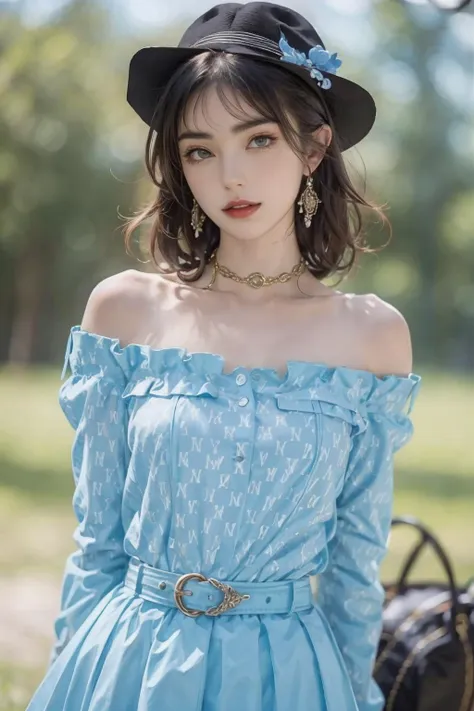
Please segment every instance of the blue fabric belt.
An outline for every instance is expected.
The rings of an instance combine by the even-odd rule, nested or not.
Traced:
[[[227,608],[215,615],[281,613],[279,614],[296,612],[315,607],[309,576],[302,579],[293,581],[264,582],[218,581],[233,588],[227,594],[227,599],[232,599],[234,590],[241,595],[249,595],[249,599],[243,599],[234,607]],[[182,574],[169,572],[148,565],[135,558],[131,558],[125,578],[124,585],[135,594],[146,600],[179,609],[175,597],[175,587]],[[209,582],[193,578],[181,582],[184,595],[179,597],[185,609],[213,615],[207,611],[217,607],[224,601],[226,593]]]

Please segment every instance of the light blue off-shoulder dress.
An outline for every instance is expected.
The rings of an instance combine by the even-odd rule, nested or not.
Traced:
[[[383,698],[371,674],[381,626],[383,591],[379,581],[379,565],[386,552],[392,512],[393,455],[414,434],[410,414],[421,380],[418,374],[377,376],[367,371],[291,360],[283,377],[271,368],[237,368],[227,374],[221,355],[133,344],[121,347],[118,340],[96,335],[73,326],[69,335],[62,379],[70,366],[71,374],[60,387],[59,403],[75,431],[71,458],[75,487],[73,506],[79,523],[73,536],[78,548],[67,559],[62,586],[61,607],[55,622],[55,642],[45,675],[26,711],[381,711]],[[176,574],[198,572],[238,587],[244,583],[299,585],[305,587],[310,575],[317,575],[318,591],[302,609],[283,612],[244,613],[244,601],[230,614],[189,616],[176,607],[147,599],[125,584],[132,562]]]

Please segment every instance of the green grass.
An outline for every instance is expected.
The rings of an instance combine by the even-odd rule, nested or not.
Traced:
[[[415,430],[413,440],[396,455],[395,513],[417,516],[438,536],[451,558],[459,582],[465,582],[474,575],[474,549],[470,543],[474,538],[474,451],[471,445],[474,395],[474,379],[429,371],[422,371],[423,382],[412,414]],[[390,551],[383,568],[384,579],[394,577],[407,550],[415,539],[415,534],[408,531],[397,531],[393,533]],[[437,578],[442,574],[434,556],[430,553],[424,553],[415,571],[416,577],[424,579]]]
[[[41,680],[41,670],[37,668],[22,667],[0,662],[0,711],[24,711],[31,697],[31,691],[37,687]]]
[[[70,450],[73,433],[58,405],[59,371],[39,368],[24,372],[6,369],[0,372],[0,539],[8,543],[0,547],[0,576],[29,575],[48,576],[59,586],[66,555],[75,547],[71,537],[76,524],[71,507],[73,484],[70,462]],[[436,372],[422,371],[423,383],[412,415],[415,428],[414,439],[395,456],[396,484],[395,513],[417,516],[437,534],[450,555],[459,583],[474,576],[474,485],[474,452],[471,446],[474,392],[474,379],[461,378]],[[15,711],[25,707],[25,698],[39,683],[49,646],[49,639],[45,643],[45,656],[36,668],[0,659],[0,697],[10,701],[0,701],[0,711]],[[392,537],[390,552],[383,566],[383,578],[390,581],[396,576],[403,559],[417,537],[409,531],[396,531]],[[439,579],[442,574],[433,554],[424,553],[415,572],[415,579]]]

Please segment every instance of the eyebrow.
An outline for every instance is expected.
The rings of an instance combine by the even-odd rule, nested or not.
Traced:
[[[237,123],[231,129],[232,134],[238,134],[247,130],[263,124],[274,123],[274,122],[266,118],[257,118],[246,121]],[[206,132],[185,131],[178,135],[178,141],[185,139],[212,139],[213,135]]]

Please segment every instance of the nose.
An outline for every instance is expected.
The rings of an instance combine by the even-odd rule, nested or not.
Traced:
[[[244,169],[241,161],[235,156],[224,158],[223,157],[221,165],[221,175],[222,183],[227,190],[235,190],[235,188],[240,188],[245,185],[246,181],[245,178]]]

